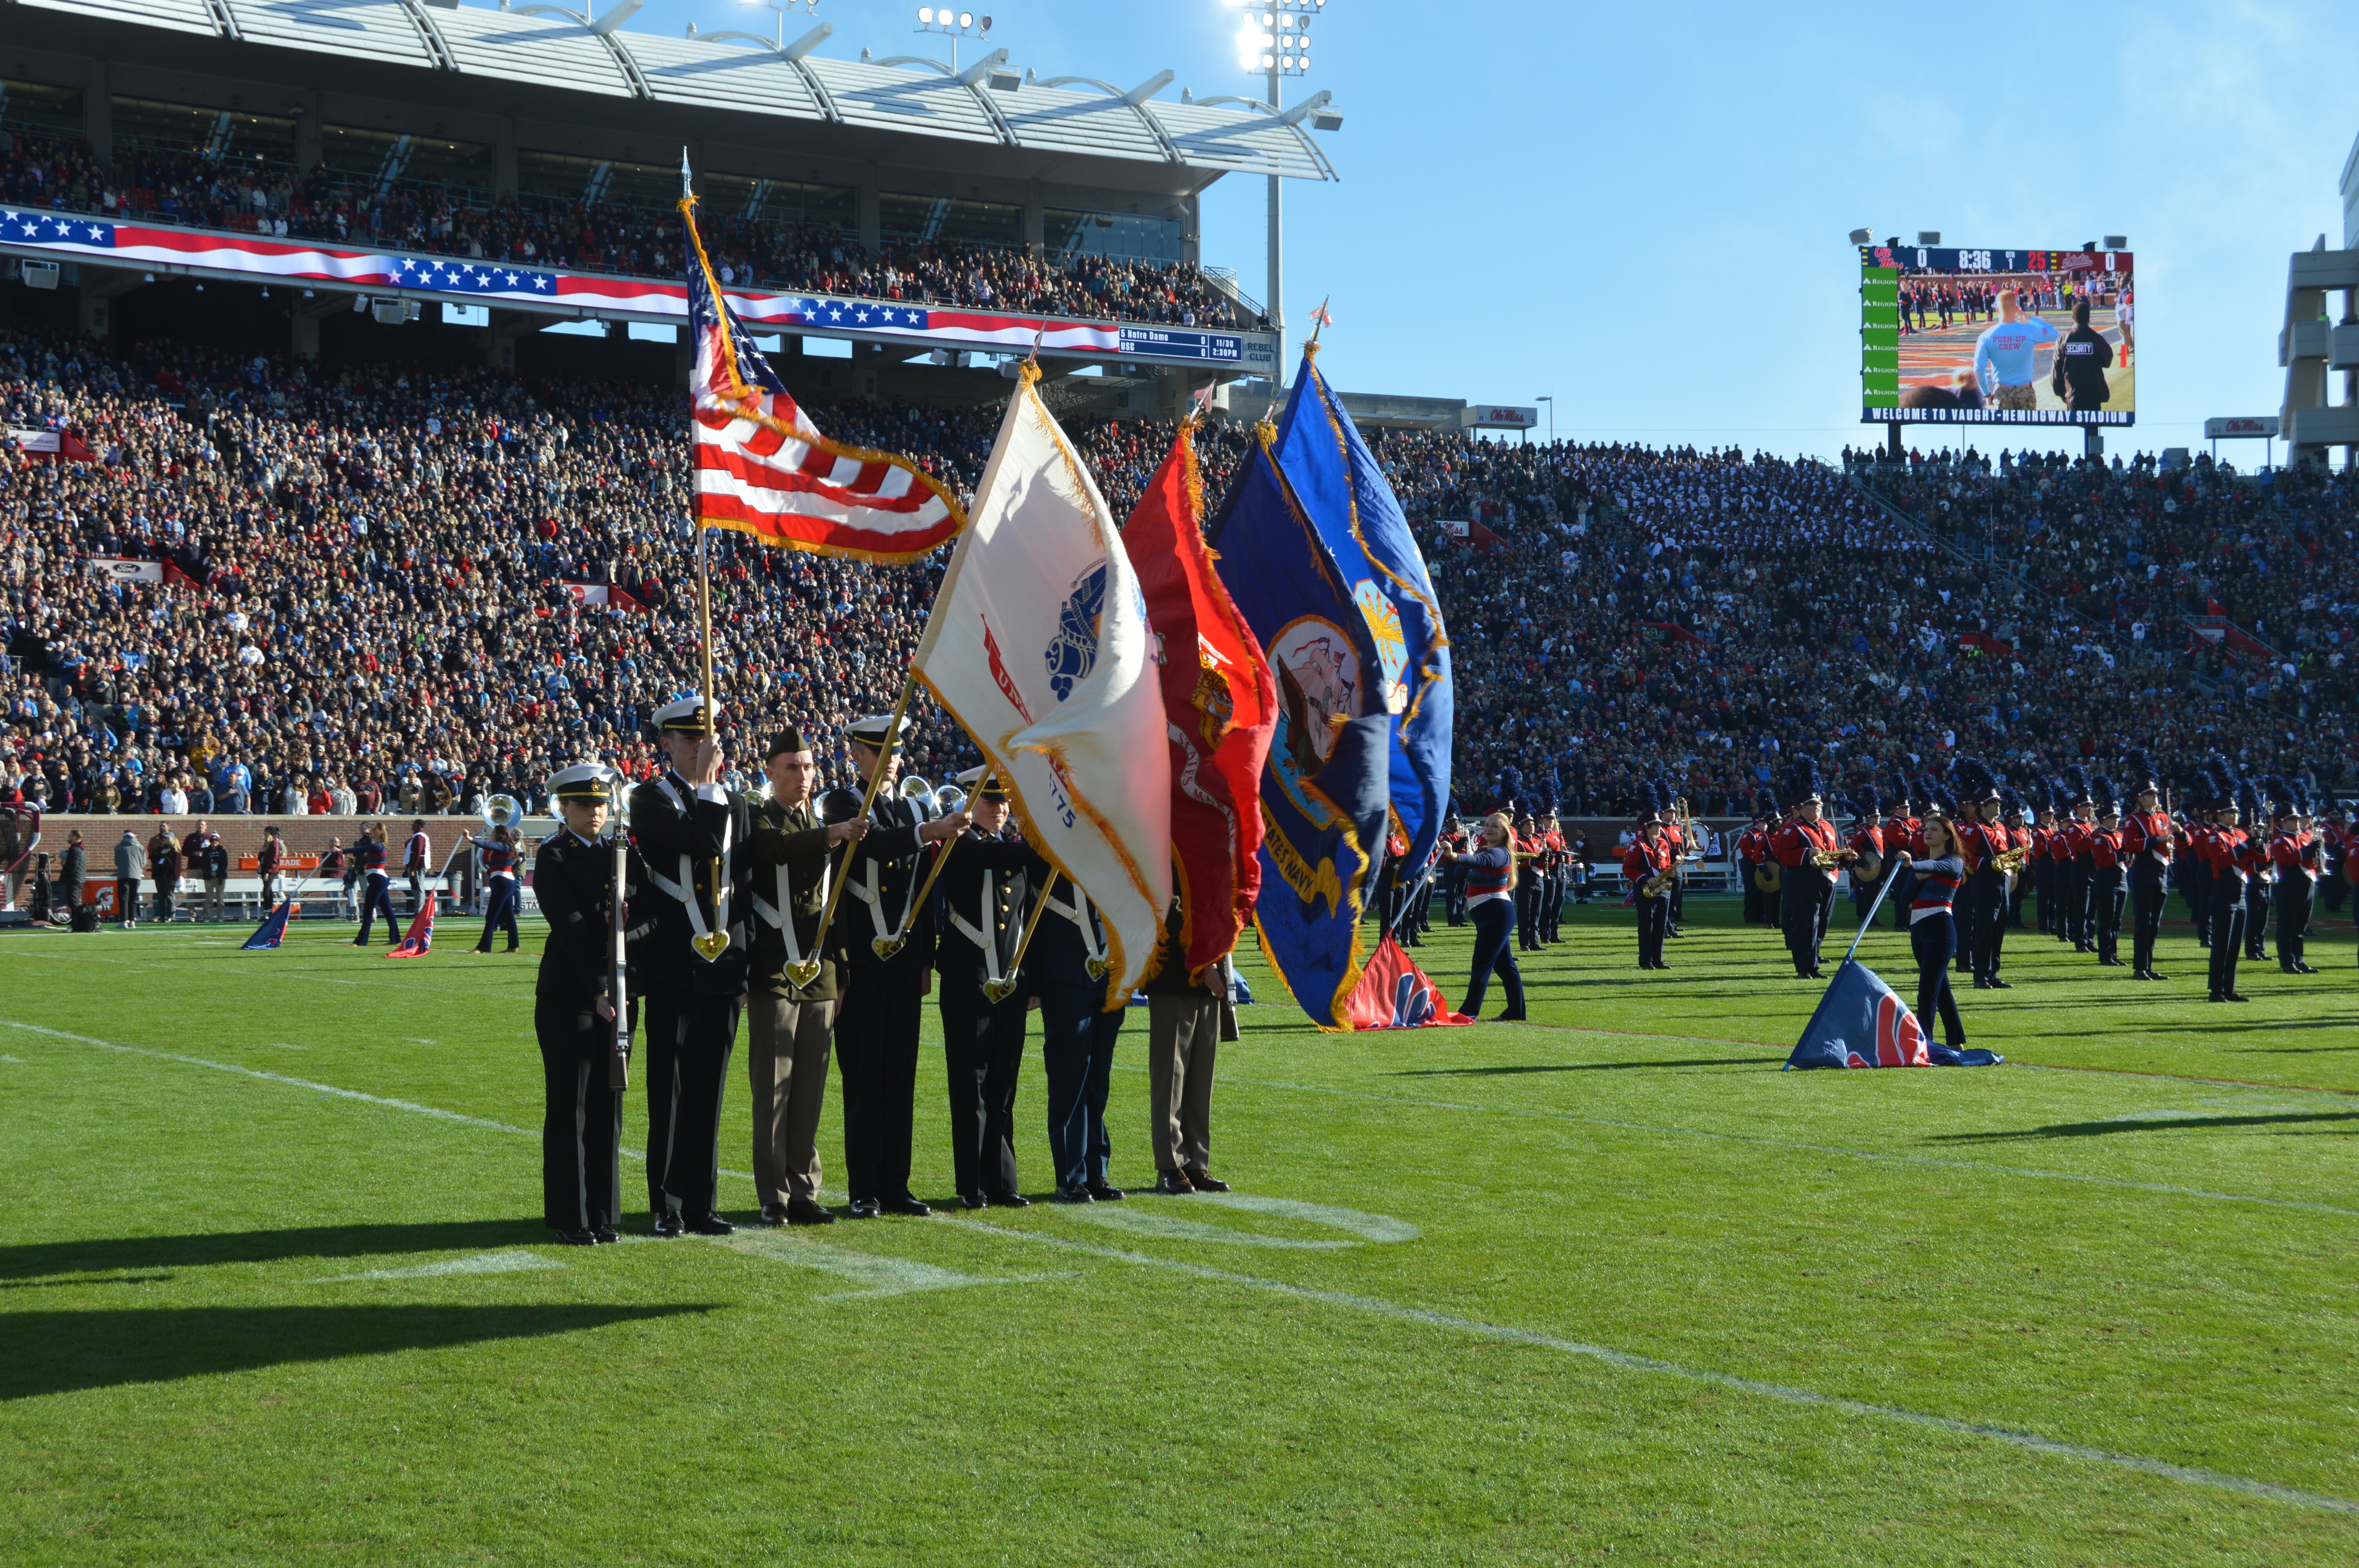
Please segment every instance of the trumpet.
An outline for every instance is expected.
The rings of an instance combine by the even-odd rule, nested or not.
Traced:
[[[2003,873],[2011,874],[2019,871],[2027,861],[2029,852],[2029,846],[2022,846],[2006,850],[1992,857],[1988,862],[1992,868]]]
[[[1816,869],[1832,870],[1846,864],[1858,858],[1858,852],[1848,849],[1836,849],[1814,852],[1810,859],[1810,864]]]

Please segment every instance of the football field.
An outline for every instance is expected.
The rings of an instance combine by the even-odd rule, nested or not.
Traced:
[[[0,938],[0,1467],[5,1563],[1473,1563],[2350,1564],[2359,1554],[2359,984],[2348,915],[2322,921],[2309,979],[2248,965],[2244,1008],[2205,1005],[2201,955],[2183,924],[2166,932],[2158,987],[2025,931],[2010,935],[2007,992],[1962,995],[1972,1040],[2008,1056],[1996,1069],[1780,1073],[1821,987],[1793,980],[1776,935],[1700,900],[1665,974],[1638,971],[1627,912],[1572,911],[1566,945],[1525,958],[1534,1022],[1343,1037],[1312,1032],[1256,958],[1241,1041],[1221,1051],[1212,1167],[1234,1194],[966,1213],[951,1198],[938,1026],[919,1064],[916,1188],[937,1214],[713,1239],[646,1240],[639,1088],[625,1102],[625,1245],[564,1248],[539,1223],[540,1074],[529,1022],[538,927],[519,956],[470,957],[474,923],[444,919],[431,957],[402,964],[342,946],[350,926],[299,927],[277,953],[240,953],[243,926]],[[1115,1184],[1147,1187],[1144,1009],[1124,1030],[1111,1108]],[[1026,1191],[1049,1187],[1037,1054],[1018,1108]],[[1468,933],[1441,929],[1419,956],[1454,1000],[1464,984]],[[1861,955],[1913,1000],[1906,939],[1885,924]],[[721,1163],[749,1168],[744,1069],[734,1065]],[[833,1084],[820,1144],[835,1205],[842,1149]],[[751,1219],[751,1181],[727,1175],[723,1209]]]

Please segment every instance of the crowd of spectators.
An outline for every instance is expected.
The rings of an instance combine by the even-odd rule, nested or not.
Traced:
[[[0,411],[10,427],[70,427],[99,460],[70,463],[0,447],[0,795],[18,786],[53,810],[466,810],[493,792],[533,797],[549,772],[587,753],[650,772],[646,715],[698,681],[693,551],[679,393],[622,382],[535,383],[484,370],[321,367],[145,339],[119,351],[82,338],[0,332]],[[2212,749],[2253,768],[2344,781],[2350,765],[2351,511],[2343,478],[2059,465],[2047,460],[1841,465],[1680,448],[1477,442],[1457,433],[1371,432],[1371,442],[1427,552],[1455,647],[1461,803],[1487,806],[1506,768],[1571,811],[1626,811],[1642,779],[1675,780],[1701,813],[1737,809],[1795,754],[1818,755],[1839,784],[1964,752],[2025,773],[2145,747],[2184,777]],[[710,535],[727,745],[747,781],[761,738],[789,719],[822,734],[893,704],[939,578],[940,561],[896,569],[771,550]],[[854,445],[904,451],[963,493],[979,479],[999,413],[851,402],[814,408],[821,427]],[[1172,436],[1157,421],[1073,419],[1069,427],[1117,516],[1126,514]],[[920,697],[911,770],[939,779],[973,760],[962,737]],[[1201,439],[1206,494],[1217,499],[1251,437],[1217,425]],[[2229,615],[2283,656],[2190,638],[2187,611]],[[92,560],[154,561],[163,583],[106,579]],[[585,605],[577,585],[607,585],[630,605]]]
[[[85,143],[16,134],[8,138],[8,157],[0,167],[0,202],[302,239],[333,241],[535,266],[679,278],[685,267],[685,238],[676,212],[541,193],[503,198],[400,178],[387,185],[321,164],[299,180],[290,168],[211,159],[198,154],[125,150],[110,173],[92,157]],[[1195,265],[1083,254],[1052,257],[979,243],[888,240],[874,254],[835,228],[806,222],[777,222],[707,211],[700,223],[710,256],[725,286],[1171,325],[1261,329],[1266,325]]]

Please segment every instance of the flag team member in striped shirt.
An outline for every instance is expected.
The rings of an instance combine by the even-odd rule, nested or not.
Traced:
[[[1894,857],[1898,863],[1908,866],[1914,875],[1909,911],[1911,946],[1919,971],[1917,1013],[1920,1027],[1928,1027],[1938,1013],[1946,1044],[1954,1050],[1964,1047],[1965,1034],[1951,985],[1950,970],[1957,939],[1953,903],[1959,887],[1968,874],[1958,835],[1940,801],[1929,802],[1919,828],[1924,852],[1919,856],[1905,849]]]
[[[2160,811],[2160,787],[2147,752],[2132,749],[2125,758],[2135,809],[2122,820],[2120,857],[2126,869],[2133,931],[2133,979],[2166,980],[2154,968],[2156,944],[2179,837],[2168,815]]]
[[[506,827],[495,828],[490,839],[470,837],[470,841],[481,851],[488,898],[482,936],[473,952],[490,954],[495,933],[504,931],[507,936],[506,952],[516,952],[519,946],[517,914],[519,902],[517,871],[519,857],[515,830]]]
[[[353,858],[363,875],[359,934],[352,945],[366,947],[369,944],[369,933],[373,920],[381,913],[386,927],[388,946],[397,945],[400,939],[390,895],[390,878],[386,870],[387,855],[382,824],[369,824],[353,846]]]
[[[1475,926],[1473,972],[1461,1013],[1478,1018],[1492,974],[1495,971],[1506,991],[1507,1008],[1494,1022],[1522,1021],[1526,1015],[1523,987],[1512,941],[1515,919],[1513,891],[1516,878],[1513,829],[1507,814],[1501,810],[1485,818],[1479,831],[1479,848],[1455,859],[1467,869],[1465,888],[1468,910]]]

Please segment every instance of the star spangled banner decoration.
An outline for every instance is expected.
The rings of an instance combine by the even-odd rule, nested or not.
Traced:
[[[945,486],[901,457],[840,445],[822,436],[738,324],[713,278],[694,223],[691,197],[680,203],[688,244],[688,303],[696,359],[691,390],[697,523],[746,534],[769,545],[886,564],[916,561],[953,538],[966,524],[966,513]]]

